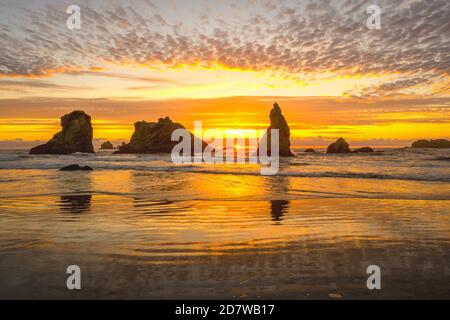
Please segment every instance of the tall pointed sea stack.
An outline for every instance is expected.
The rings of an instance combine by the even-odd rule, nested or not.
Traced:
[[[292,157],[294,156],[290,149],[290,129],[288,125],[286,120],[282,114],[281,109],[277,103],[274,103],[273,108],[270,112],[269,119],[270,117],[270,125],[267,130],[265,134],[267,135],[267,148],[269,156],[271,153],[271,138],[270,129],[279,129],[279,155],[286,157]]]
[[[64,115],[61,119],[62,130],[54,135],[52,139],[45,144],[35,147],[30,150],[30,154],[69,154],[78,152],[87,153],[94,153],[94,150],[92,142],[93,134],[93,129],[91,123],[91,117],[82,111],[74,111],[69,114]]]

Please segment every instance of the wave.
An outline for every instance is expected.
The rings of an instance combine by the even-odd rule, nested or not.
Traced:
[[[205,168],[201,165],[148,165],[100,163],[95,163],[85,162],[84,164],[92,166],[95,171],[118,170],[127,170],[152,172],[185,173],[205,174],[226,175],[237,175],[260,176],[259,167],[252,171],[238,168],[236,169],[216,169],[212,167]],[[430,175],[427,176],[415,174],[383,174],[371,172],[362,173],[360,172],[345,172],[327,171],[305,172],[288,170],[284,170],[298,165],[296,164],[293,166],[290,164],[285,168],[280,170],[277,176],[297,177],[306,178],[340,178],[363,179],[397,180],[422,181],[450,182],[450,177],[446,177]],[[65,164],[57,163],[52,164],[28,165],[17,165],[12,168],[0,168],[1,169],[47,170],[58,170]]]
[[[447,163],[450,159],[447,152],[436,150],[423,156],[417,154],[417,150],[391,149],[385,152],[386,157],[381,158],[359,155],[346,157],[330,156],[323,153],[319,156],[300,155],[295,158],[282,158],[280,166],[279,176],[314,178],[380,179],[446,182],[450,182],[450,167]],[[173,172],[211,174],[260,176],[260,166],[247,164],[227,165],[191,164],[177,165],[172,163],[170,154],[143,154],[115,155],[108,153],[61,155],[32,155],[22,152],[12,153],[0,152],[0,169],[21,170],[57,170],[67,165],[73,164],[88,165],[97,170],[127,170],[157,172]]]
[[[281,171],[276,175],[279,176],[295,177],[310,178],[343,178],[366,179],[378,179],[399,180],[422,181],[450,182],[450,177],[431,177],[408,175],[394,175],[371,173],[356,173],[348,172],[344,173],[336,172],[285,172]],[[194,173],[211,174],[222,174],[245,175],[258,176],[261,174],[258,172],[231,172],[223,170],[195,170]]]

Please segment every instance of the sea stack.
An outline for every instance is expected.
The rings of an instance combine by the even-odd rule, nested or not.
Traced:
[[[102,143],[100,147],[101,150],[109,150],[114,149],[114,147],[110,141],[106,141]]]
[[[329,145],[327,149],[327,153],[350,153],[351,151],[349,147],[349,144],[341,137],[338,139],[333,143]]]
[[[85,153],[94,153],[94,150],[92,142],[93,134],[93,129],[91,123],[91,117],[82,111],[74,111],[69,114],[64,115],[61,119],[62,130],[54,135],[52,139],[45,144],[35,147],[30,150],[30,154],[69,154],[78,152]]]
[[[174,146],[180,142],[178,141],[172,141],[171,138],[172,132],[177,129],[185,129],[185,127],[179,123],[174,122],[168,117],[158,119],[158,122],[149,122],[141,121],[135,123],[135,130],[128,144],[124,144],[114,153],[121,154],[146,153],[171,153]],[[194,146],[194,142],[196,138],[191,132],[192,146]],[[207,145],[205,141],[201,141],[203,151]]]
[[[271,153],[271,138],[270,129],[279,129],[279,155],[286,157],[292,157],[294,156],[290,149],[290,129],[288,125],[286,120],[283,115],[281,109],[277,103],[274,104],[269,116],[270,120],[270,125],[267,130],[265,134],[267,135],[267,147],[268,155],[272,154]]]

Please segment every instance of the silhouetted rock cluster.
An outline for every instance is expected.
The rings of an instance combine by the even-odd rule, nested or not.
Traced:
[[[94,149],[92,144],[93,130],[91,123],[91,117],[82,111],[74,111],[69,114],[64,115],[61,119],[62,130],[54,135],[52,139],[45,144],[35,147],[30,150],[30,154],[69,154],[77,152],[88,153],[93,153]]]
[[[46,143],[30,149],[30,154],[69,154],[77,152],[86,153],[93,153],[94,149],[92,144],[93,132],[91,121],[91,117],[82,111],[74,111],[69,114],[64,115],[61,119],[62,130],[54,135],[53,138]],[[132,153],[171,153],[173,148],[180,141],[171,141],[172,132],[177,129],[186,129],[183,125],[174,122],[167,117],[158,119],[158,122],[147,122],[143,121],[135,123],[135,130],[129,143],[123,143],[115,153],[123,154]],[[267,139],[267,147],[268,155],[271,155],[271,140],[270,129],[279,129],[279,156],[294,156],[290,149],[290,129],[284,117],[278,104],[275,102],[269,116],[270,120],[270,125],[266,131]],[[327,153],[371,153],[375,151],[369,147],[358,148],[352,151],[348,143],[341,137],[327,147]],[[412,148],[450,148],[450,140],[438,139],[436,140],[419,140],[412,143]],[[102,150],[115,148],[109,140],[100,145]],[[200,139],[189,133],[192,140],[190,145],[194,146],[196,139]],[[317,152],[314,149],[310,148],[303,151],[307,153]],[[206,148],[207,143],[201,140],[202,151]],[[88,169],[82,169],[88,167],[80,167],[74,170],[92,170],[92,168]],[[72,166],[68,166],[69,169],[64,168],[60,170],[73,170]]]
[[[164,118],[160,118],[157,123],[151,122],[151,123],[143,121],[135,123],[135,130],[128,144],[124,144],[114,153],[122,154],[145,153],[171,153],[174,146],[180,142],[178,141],[172,141],[171,138],[172,132],[177,129],[185,129],[185,127],[179,123],[175,123],[168,117]],[[194,146],[195,137],[190,133],[192,146]],[[206,142],[202,141],[202,151],[207,146]]]
[[[441,139],[438,139],[434,140],[419,140],[412,143],[412,148],[450,148],[450,142],[449,140]]]

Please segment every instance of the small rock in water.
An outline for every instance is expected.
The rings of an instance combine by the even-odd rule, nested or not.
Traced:
[[[352,151],[354,153],[371,153],[375,151],[372,148],[368,147],[361,147],[363,148],[359,148]]]
[[[303,151],[306,153],[314,153],[317,151],[313,150],[315,149],[309,148]]]
[[[91,171],[94,169],[88,166],[82,166],[84,167],[77,165],[79,164],[71,164],[73,165],[69,165],[60,169],[60,171]]]
[[[335,293],[329,293],[329,295],[327,295],[331,298],[336,299],[341,299],[342,297],[342,295]]]
[[[103,150],[109,150],[114,149],[114,148],[113,144],[109,141],[106,141],[102,143],[100,149]]]

